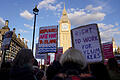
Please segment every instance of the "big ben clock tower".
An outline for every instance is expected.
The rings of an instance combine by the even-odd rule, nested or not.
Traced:
[[[61,19],[59,23],[59,31],[60,35],[59,33],[60,39],[60,47],[63,47],[63,54],[70,46],[71,48],[71,30],[70,32],[71,28],[70,20],[68,18],[66,8],[65,10],[65,6],[64,4],[64,9],[63,10]]]

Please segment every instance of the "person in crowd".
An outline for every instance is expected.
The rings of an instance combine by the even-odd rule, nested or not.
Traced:
[[[99,63],[94,63],[90,65],[91,71],[93,76],[94,75],[96,78],[96,80],[111,80],[110,77],[110,76],[106,67],[102,62],[97,62]]]
[[[49,65],[46,71],[46,74],[47,80],[52,80],[56,75],[57,74],[58,74],[61,68],[62,68],[60,62],[59,64],[60,55],[57,55],[56,58],[57,59],[53,61],[53,63]]]
[[[34,58],[33,68],[37,69],[36,68],[38,69],[39,68],[38,65],[38,61],[35,59]]]
[[[118,64],[116,60],[114,59],[116,58],[110,58],[108,61],[108,67],[110,76],[112,80],[120,80],[120,73],[118,69]]]
[[[42,80],[42,79],[44,76],[44,72],[43,71],[39,69],[37,60],[35,59],[34,58],[33,68],[33,72],[37,80]]]
[[[9,74],[11,66],[12,65],[11,62],[6,62],[2,63],[0,71],[0,79],[7,80],[9,80]]]
[[[87,63],[86,60],[80,51],[74,48],[69,48],[69,49],[65,51],[65,53],[61,56],[60,61],[60,63],[62,67],[59,73],[57,74],[56,75],[53,79],[54,80],[94,80],[94,79],[91,75],[90,77],[84,76],[86,77],[80,76],[83,71],[82,70],[86,67]]]
[[[33,73],[33,65],[34,59],[32,51],[29,49],[21,49],[17,54],[14,60],[13,61],[13,65],[10,72],[10,80],[36,80],[36,78]]]

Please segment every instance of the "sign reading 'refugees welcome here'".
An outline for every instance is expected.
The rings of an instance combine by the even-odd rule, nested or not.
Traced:
[[[71,30],[72,36],[72,41],[73,47],[81,51],[85,57],[88,63],[98,62],[102,61],[102,57],[101,46],[100,38],[98,29],[97,24],[89,24],[91,25],[82,26]]]

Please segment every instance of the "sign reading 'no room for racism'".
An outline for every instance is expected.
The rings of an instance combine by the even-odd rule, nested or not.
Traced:
[[[40,27],[39,32],[39,43],[38,41],[39,44],[38,49],[38,53],[55,53],[57,51],[57,47],[58,35],[58,27],[56,26],[49,26],[45,27]]]
[[[75,28],[71,30],[72,36],[72,41],[73,47],[81,51],[85,57],[88,63],[98,62],[102,61],[102,57],[101,46],[100,38],[98,29],[97,24],[89,24],[91,25],[81,26],[77,28]]]

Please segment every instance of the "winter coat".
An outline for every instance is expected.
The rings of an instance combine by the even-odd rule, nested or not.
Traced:
[[[27,66],[25,66],[21,68],[17,67],[13,67],[10,72],[10,80],[36,80],[34,74],[33,75],[33,70],[29,67]]]

